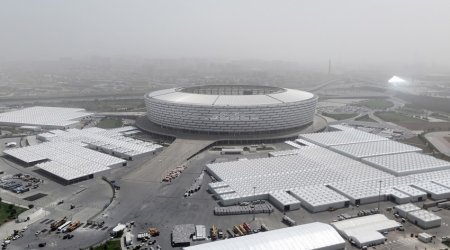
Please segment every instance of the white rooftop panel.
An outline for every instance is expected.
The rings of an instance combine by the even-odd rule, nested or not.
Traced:
[[[411,196],[399,191],[395,189],[392,188],[385,191],[386,196],[387,195],[391,195],[397,198],[404,199],[411,198]]]
[[[329,225],[318,222],[274,230],[272,230],[267,232],[249,235],[242,237],[235,238],[192,246],[183,248],[187,250],[246,250],[250,249],[267,250],[279,249],[288,250],[300,250],[323,249],[343,249],[345,246],[345,242],[339,234]]]
[[[375,188],[368,186],[362,185],[362,183],[360,182],[345,182],[341,183],[336,183],[330,184],[330,187],[340,193],[351,199],[355,200],[364,199],[369,199],[373,198],[377,200],[379,196],[379,190]]]
[[[429,172],[419,173],[420,174],[415,174],[409,175],[412,177],[419,180],[424,181],[430,181],[444,179],[450,179],[450,169],[446,170],[441,170]]]
[[[284,206],[295,204],[299,204],[301,202],[286,192],[282,191],[277,191],[269,194],[276,200]]]
[[[441,217],[438,216],[434,214],[433,213],[426,210],[420,209],[422,210],[417,210],[409,212],[409,216],[407,217],[411,216],[419,219],[426,222],[430,221],[441,220]]]
[[[433,180],[432,182],[445,187],[450,189],[450,178],[445,178],[447,179],[443,179]]]
[[[72,125],[78,123],[78,119],[79,120],[85,117],[93,115],[93,113],[87,113],[84,109],[72,108],[44,107],[37,106],[9,112],[4,113],[0,113],[0,124],[4,124],[19,125],[19,126],[26,125],[48,127],[63,127]]]
[[[20,160],[27,163],[32,163],[37,161],[41,161],[49,158],[46,157],[46,156],[27,150],[27,148],[15,148],[17,149],[12,149],[4,150],[4,153]]]
[[[422,191],[407,185],[402,185],[404,186],[398,186],[392,187],[395,189],[409,195],[414,197],[419,196],[426,196],[426,193]]]
[[[355,233],[363,231],[370,231],[374,232],[375,231],[379,232],[384,231],[395,228],[401,225],[397,222],[393,220],[389,220],[385,215],[379,214],[364,216],[340,221],[331,223],[332,226],[342,234],[350,237],[354,235]]]
[[[412,184],[412,186],[425,192],[432,194],[432,196],[446,198],[444,197],[450,198],[450,189],[432,182],[424,182],[422,183]]]
[[[404,204],[395,206],[395,209],[398,210],[402,211],[402,212],[406,213],[418,210],[420,210],[420,207],[417,206],[411,203],[406,203],[408,204]]]
[[[363,161],[373,165],[381,169],[389,172],[395,175],[406,175],[439,170],[450,169],[450,162],[444,161],[428,155],[412,152],[414,153],[408,153],[389,155],[379,156],[364,158]]]
[[[343,145],[348,144],[368,142],[375,141],[379,141],[388,140],[388,139],[380,136],[354,129],[349,129],[342,131],[336,131],[316,133],[306,134],[301,134],[300,137],[301,138],[316,144],[327,147],[328,146]]]
[[[374,156],[386,155],[402,153],[411,152],[419,152],[423,151],[419,148],[405,144],[389,140],[385,140],[383,141],[368,142],[362,143],[333,146],[332,148],[337,151],[354,157],[360,158]]]
[[[50,161],[51,162],[40,163],[35,166],[55,175],[63,179],[67,180],[71,180],[86,176],[87,174],[76,169],[67,166],[56,162]]]
[[[339,202],[345,202],[350,201],[346,197],[322,185],[318,185],[316,186],[312,186],[296,188],[289,191],[293,194],[293,195],[300,198],[303,203],[307,203],[313,206],[317,206],[336,203]]]

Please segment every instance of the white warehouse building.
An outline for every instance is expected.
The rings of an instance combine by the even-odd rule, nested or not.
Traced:
[[[52,129],[67,129],[76,127],[82,119],[86,119],[91,117],[95,114],[87,112],[84,109],[78,108],[45,107],[37,106],[9,112],[0,113],[0,126],[31,126],[35,128]]]
[[[240,202],[261,199],[270,200],[275,206],[284,211],[297,209],[299,205],[311,212],[317,212],[345,207],[350,204],[357,205],[372,203],[382,200],[391,200],[399,204],[411,202],[422,201],[430,197],[435,200],[450,198],[450,163],[421,153],[418,148],[392,141],[380,136],[344,126],[332,126],[336,131],[319,133],[301,134],[300,139],[309,142],[294,145],[295,149],[270,153],[270,157],[207,164],[206,169],[218,182],[209,184],[209,189],[219,198],[222,205],[232,205]]]

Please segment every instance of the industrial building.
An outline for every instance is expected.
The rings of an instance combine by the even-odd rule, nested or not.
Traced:
[[[314,94],[297,90],[266,86],[232,85],[211,85],[205,86],[166,89],[148,93],[145,97],[148,120],[161,127],[197,133],[201,132],[217,134],[241,134],[266,133],[276,132],[299,128],[312,123],[318,98]]]
[[[314,223],[306,224],[249,235],[241,237],[207,243],[183,248],[186,250],[227,250],[231,249],[236,250],[245,250],[249,249],[268,250],[278,249],[289,250],[337,250],[345,248],[345,242],[342,237],[338,234],[334,228],[327,224],[315,222]]]
[[[0,126],[33,126],[34,128],[53,129],[64,129],[73,128],[78,125],[80,120],[90,118],[95,114],[87,112],[83,109],[77,108],[45,107],[37,106],[9,112],[0,113]]]
[[[368,247],[378,245],[384,243],[386,238],[381,232],[394,230],[402,225],[393,220],[389,220],[385,215],[377,214],[376,215],[364,216],[331,223],[331,224],[342,236],[355,244],[359,247],[363,247],[364,246]]]
[[[334,131],[310,134],[300,134],[300,142],[294,141],[295,149],[269,153],[270,157],[208,164],[206,169],[218,182],[209,184],[209,189],[217,195],[223,205],[232,205],[240,202],[261,199],[268,199],[279,209],[285,211],[298,208],[298,204],[311,212],[317,212],[355,205],[372,203],[383,200],[391,200],[399,204],[425,200],[428,196],[436,200],[450,198],[450,163],[421,153],[418,148],[389,140],[385,138],[345,126],[339,125],[330,127]]]
[[[415,211],[422,209],[421,208],[413,204],[409,203],[406,204],[398,205],[394,207],[394,211],[400,216],[404,218],[406,218],[408,213]]]
[[[420,209],[421,210],[412,211],[407,213],[407,219],[412,223],[419,226],[420,227],[426,229],[433,228],[441,226],[441,221],[442,221],[441,217],[438,216],[426,210]]]
[[[126,137],[122,134],[136,129],[133,127],[123,127],[121,128],[108,130],[97,128],[91,128],[82,130],[76,129],[68,129],[67,131],[57,130],[53,130],[47,133],[38,135],[38,138],[45,141],[36,145],[18,148],[4,150],[4,154],[25,166],[35,166],[45,173],[58,178],[65,183],[71,183],[82,180],[92,178],[94,174],[102,172],[118,166],[125,166],[128,160],[132,160],[136,157],[140,157],[152,154],[163,146]]]
[[[41,141],[58,142],[63,141],[100,151],[106,153],[128,160],[133,160],[148,155],[152,155],[157,151],[162,149],[162,146],[152,143],[134,139],[126,136],[124,136],[133,132],[137,132],[137,128],[130,126],[117,128],[108,130],[95,127],[79,130],[81,129],[70,129],[66,131],[58,130],[53,130],[46,133],[40,134],[36,137]]]

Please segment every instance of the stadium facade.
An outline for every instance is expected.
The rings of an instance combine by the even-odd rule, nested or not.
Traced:
[[[314,94],[298,90],[277,87],[242,85],[207,85],[190,87],[165,89],[148,93],[145,97],[145,102],[147,110],[147,117],[149,121],[163,128],[196,133],[221,134],[267,134],[300,129],[313,123],[316,106],[318,98]]]

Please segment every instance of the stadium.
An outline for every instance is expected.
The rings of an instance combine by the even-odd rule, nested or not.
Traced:
[[[244,136],[249,135],[270,135],[288,133],[301,130],[314,123],[317,96],[308,92],[284,88],[264,86],[238,85],[207,85],[190,87],[165,89],[148,93],[145,97],[148,121],[153,124],[168,131],[175,131],[195,134]]]

